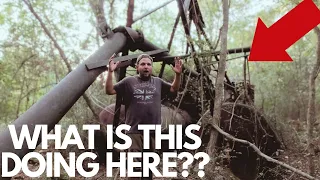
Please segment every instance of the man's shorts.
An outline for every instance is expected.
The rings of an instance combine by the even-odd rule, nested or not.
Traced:
[[[126,134],[131,138],[132,141],[132,144],[130,148],[129,147],[128,152],[154,152],[155,150],[155,141],[154,134],[150,134],[150,142],[149,140],[150,147],[149,149],[145,149],[143,148],[143,144],[144,136],[140,133],[134,133],[130,134]],[[129,177],[128,180],[133,180],[148,179],[152,179],[152,175],[150,171],[150,177],[146,178],[134,177]],[[134,171],[137,172],[142,172],[142,168],[134,168]],[[137,162],[142,162],[142,158],[135,158],[134,161]],[[152,161],[151,159],[148,161]]]

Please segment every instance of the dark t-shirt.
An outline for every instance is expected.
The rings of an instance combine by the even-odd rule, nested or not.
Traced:
[[[131,126],[129,133],[138,133],[138,124],[161,124],[161,95],[163,95],[170,92],[171,85],[163,80],[157,77],[151,77],[149,81],[144,81],[138,76],[130,76],[132,77],[127,77],[122,80],[113,86],[118,95],[122,95],[126,110],[126,124]]]

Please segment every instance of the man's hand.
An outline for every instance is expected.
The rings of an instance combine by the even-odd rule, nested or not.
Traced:
[[[114,58],[116,54],[115,53],[110,57],[109,61],[109,65],[108,70],[109,72],[113,72],[117,67],[119,63],[119,61],[115,63],[114,64],[113,58]]]
[[[182,62],[180,58],[181,57],[175,57],[174,61],[175,59],[175,66],[173,67],[172,65],[172,68],[175,73],[180,75],[182,71]]]

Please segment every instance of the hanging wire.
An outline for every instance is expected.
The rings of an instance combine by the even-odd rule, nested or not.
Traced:
[[[103,111],[106,111],[113,115],[114,115],[113,109],[112,109],[102,102],[96,98],[96,95],[95,97],[90,89],[86,90],[88,91],[89,98],[90,97],[92,98],[92,102]],[[95,88],[92,90],[94,90],[97,88],[92,86],[90,87]]]

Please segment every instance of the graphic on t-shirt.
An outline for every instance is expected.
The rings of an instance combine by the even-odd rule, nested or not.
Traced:
[[[133,87],[134,89],[134,94],[133,92],[134,98],[138,99],[137,100],[137,103],[146,103],[147,101],[150,103],[152,102],[154,94],[156,92],[156,88],[154,84],[146,83],[140,83],[142,84],[138,84]],[[151,102],[149,102],[150,100]]]

